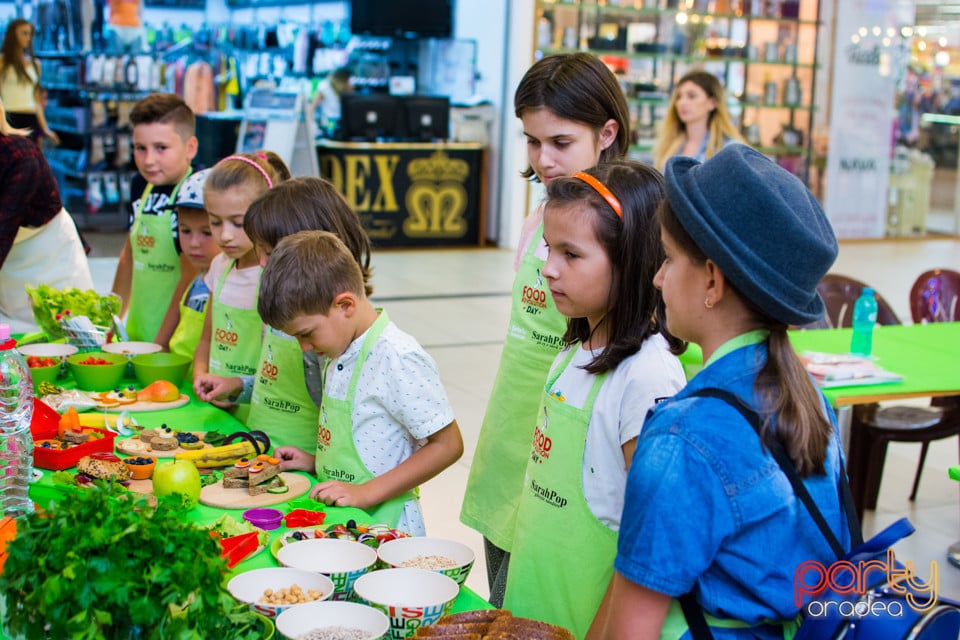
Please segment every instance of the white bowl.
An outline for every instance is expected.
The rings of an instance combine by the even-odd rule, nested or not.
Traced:
[[[389,632],[390,622],[386,615],[378,609],[365,605],[348,602],[325,601],[299,605],[280,614],[276,620],[276,629],[283,637],[295,640],[311,631],[327,627],[341,627],[366,631],[365,640],[373,640],[384,636]]]
[[[17,350],[25,357],[30,356],[47,357],[60,358],[63,362],[67,356],[72,355],[78,352],[78,347],[74,345],[63,343],[35,343],[21,346],[17,346]]]
[[[102,350],[106,352],[117,354],[126,355],[131,358],[136,355],[160,352],[162,349],[161,345],[152,342],[134,341],[128,341],[126,342],[117,342],[107,343],[103,345]]]
[[[425,569],[438,572],[451,578],[459,585],[463,585],[475,561],[475,554],[469,546],[453,540],[428,537],[408,537],[385,542],[378,548],[378,556],[384,565],[393,568],[409,567]],[[452,561],[454,565],[445,568],[430,566],[427,561],[436,556]]]
[[[354,584],[354,591],[360,602],[368,604],[384,612],[390,620],[390,638],[401,640],[410,636],[421,626],[434,624],[449,611],[459,592],[459,587],[453,579],[433,571],[410,568],[397,568],[373,571],[358,578]]]
[[[263,597],[265,589],[277,590],[298,585],[303,591],[314,590],[322,592],[319,601],[325,600],[333,594],[333,582],[325,576],[318,573],[283,567],[257,569],[238,574],[228,582],[227,589],[236,599],[247,604],[255,612],[270,618],[276,617],[281,612],[310,603],[276,605],[257,602]]]
[[[310,539],[290,543],[280,548],[277,554],[277,560],[284,566],[318,573],[328,576],[333,582],[335,590],[331,600],[345,600],[349,599],[354,581],[372,569],[377,560],[376,550],[359,542],[328,538]]]

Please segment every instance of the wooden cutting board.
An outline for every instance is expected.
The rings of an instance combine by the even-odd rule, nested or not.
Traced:
[[[310,479],[304,475],[285,472],[279,474],[288,487],[288,492],[280,494],[265,493],[251,497],[246,488],[224,488],[222,480],[214,484],[203,487],[200,494],[200,503],[208,506],[227,509],[242,509],[269,506],[292,500],[308,492],[310,488]]]
[[[97,410],[103,410],[113,413],[119,413],[124,411],[137,412],[147,412],[168,410],[178,408],[189,403],[190,397],[182,393],[177,400],[166,402],[158,402],[138,401],[134,403],[107,407],[105,408],[97,407]]]

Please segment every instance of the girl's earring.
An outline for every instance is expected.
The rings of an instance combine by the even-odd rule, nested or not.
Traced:
[[[713,309],[714,304],[709,298],[705,298],[704,303],[705,308],[709,309]]]

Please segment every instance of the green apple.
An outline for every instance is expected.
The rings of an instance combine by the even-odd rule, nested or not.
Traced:
[[[157,465],[154,471],[152,479],[154,495],[159,498],[163,496],[178,494],[182,496],[184,508],[191,509],[198,505],[201,488],[201,482],[200,475],[195,465],[187,460],[178,460],[174,459]]]

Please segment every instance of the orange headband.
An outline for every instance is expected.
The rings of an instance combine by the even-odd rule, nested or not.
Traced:
[[[622,207],[620,202],[616,197],[605,185],[592,175],[584,172],[576,172],[572,177],[577,178],[588,184],[603,198],[620,218],[623,219]]]

